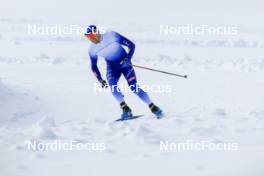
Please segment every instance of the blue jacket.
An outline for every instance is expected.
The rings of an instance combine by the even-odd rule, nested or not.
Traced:
[[[121,61],[122,61],[127,58],[130,61],[134,53],[135,49],[135,44],[123,36],[116,32],[110,31],[103,34],[100,35],[102,35],[102,39],[100,43],[96,44],[92,43],[89,52],[89,54],[91,62],[91,68],[93,72],[99,81],[103,80],[102,79],[100,72],[97,66],[97,62],[98,56],[102,57],[106,60],[107,66],[114,67],[118,70],[118,66],[121,66]],[[126,52],[126,50],[122,47],[124,46],[128,47],[129,51],[130,52]]]

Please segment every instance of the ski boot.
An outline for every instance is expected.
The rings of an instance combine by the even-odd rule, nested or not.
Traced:
[[[163,115],[162,111],[159,107],[152,103],[148,105],[150,106],[149,107],[152,113],[155,114],[156,118],[160,119],[161,117],[162,119]]]
[[[120,106],[123,111],[122,115],[121,116],[122,121],[123,120],[127,120],[133,117],[132,112],[131,110],[125,102],[121,102],[120,105]]]

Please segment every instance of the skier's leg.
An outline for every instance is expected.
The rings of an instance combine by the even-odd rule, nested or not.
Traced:
[[[149,105],[150,104],[153,102],[150,100],[150,98],[146,92],[138,86],[136,77],[135,72],[132,66],[128,66],[130,67],[123,68],[123,73],[126,79],[131,90],[136,94],[137,94],[140,99],[144,102]]]
[[[162,116],[162,110],[151,101],[147,93],[142,89],[138,86],[136,77],[135,72],[132,66],[131,66],[123,69],[122,73],[123,73],[127,81],[130,88],[133,92],[139,96],[139,98],[147,104],[148,104],[149,108],[150,108],[151,112],[155,114],[157,118],[161,118]]]
[[[111,89],[112,94],[116,100],[120,103],[124,101],[124,97],[121,91],[118,87],[118,81],[121,75],[121,72],[120,71],[115,69],[107,68],[107,77],[108,83]]]
[[[113,69],[109,68],[107,70],[107,77],[108,83],[111,89],[111,91],[113,95],[119,103],[121,108],[123,112],[121,118],[123,119],[127,119],[131,117],[132,117],[132,112],[128,105],[125,103],[123,94],[122,94],[120,89],[118,87],[118,81],[121,75],[121,71],[117,69]]]

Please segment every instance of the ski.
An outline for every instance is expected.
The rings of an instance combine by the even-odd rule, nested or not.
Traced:
[[[123,119],[125,118],[120,118],[114,121],[116,121],[117,122],[131,120],[136,119],[141,117],[145,115],[135,115],[137,116],[133,116],[129,118]]]

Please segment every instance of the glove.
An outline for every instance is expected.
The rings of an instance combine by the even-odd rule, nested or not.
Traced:
[[[104,80],[100,80],[100,81],[102,88],[107,88],[108,86],[107,82]]]
[[[126,67],[131,66],[131,60],[128,58],[124,58],[126,59],[123,59],[120,63],[122,67]]]

